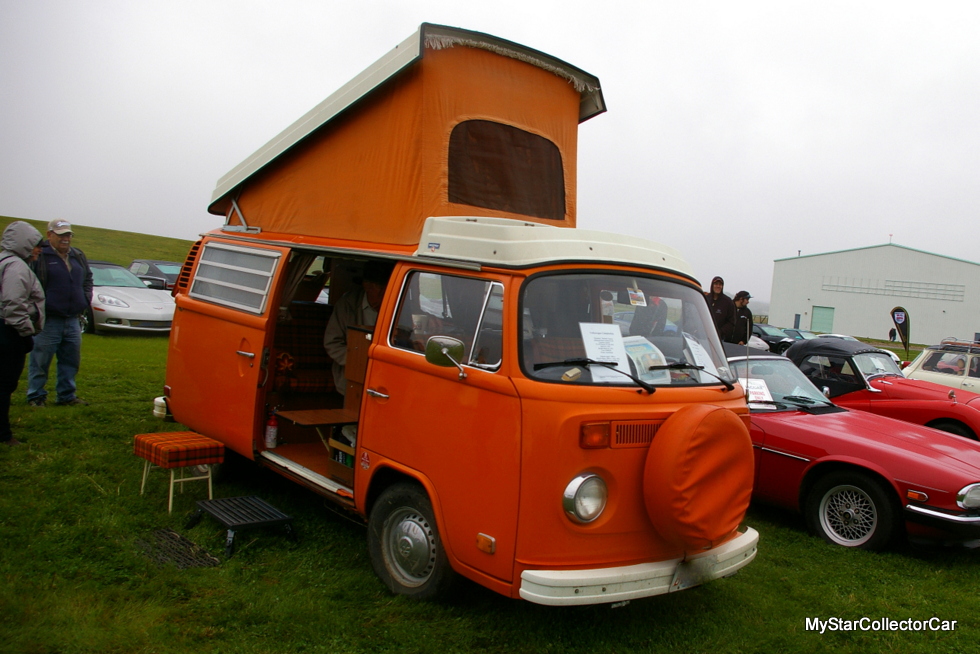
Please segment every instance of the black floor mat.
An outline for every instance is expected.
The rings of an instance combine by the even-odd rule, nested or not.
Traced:
[[[136,545],[148,557],[160,565],[172,564],[179,569],[183,569],[199,567],[217,567],[221,562],[205,550],[180,534],[170,529],[161,529],[154,532],[147,537],[136,541]]]

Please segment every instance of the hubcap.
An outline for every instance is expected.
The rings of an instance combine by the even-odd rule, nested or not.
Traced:
[[[876,508],[872,500],[865,491],[853,485],[842,485],[831,489],[822,498],[819,509],[821,526],[826,534],[835,542],[844,546],[855,547],[866,543],[875,533],[878,521]]]
[[[433,570],[436,556],[435,535],[427,520],[419,512],[407,507],[396,509],[385,522],[384,549],[385,560],[389,571],[402,585],[414,587],[421,585],[427,581]]]

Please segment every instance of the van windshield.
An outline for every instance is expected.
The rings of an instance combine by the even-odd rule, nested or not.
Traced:
[[[522,368],[529,377],[545,381],[593,385],[637,385],[630,375],[651,386],[720,384],[719,378],[734,381],[725,359],[703,295],[695,288],[662,279],[633,275],[577,272],[573,273],[542,275],[531,279],[524,285],[521,299],[522,313]]]

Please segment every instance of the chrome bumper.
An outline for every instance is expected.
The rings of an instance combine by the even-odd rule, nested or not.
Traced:
[[[663,594],[692,587],[712,580],[731,575],[750,563],[756,557],[759,533],[747,527],[744,533],[718,547],[681,559],[619,567],[584,570],[525,570],[521,576],[520,596],[524,599],[539,604],[562,606],[611,603]]]

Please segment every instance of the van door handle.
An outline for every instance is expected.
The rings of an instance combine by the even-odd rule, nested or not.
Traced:
[[[389,399],[389,395],[380,392],[370,388],[365,391],[369,396],[382,399]]]
[[[256,358],[254,353],[238,350],[237,349],[236,354],[241,355],[252,359]]]

